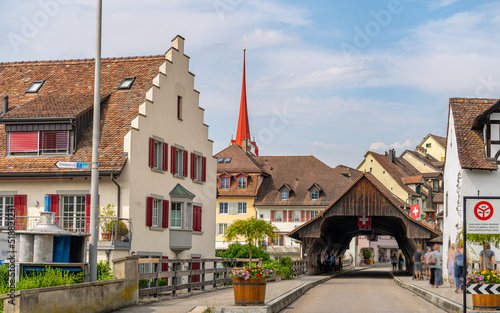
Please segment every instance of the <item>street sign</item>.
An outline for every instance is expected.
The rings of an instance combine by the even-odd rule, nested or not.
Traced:
[[[467,209],[466,213],[467,223],[467,233],[476,234],[496,234],[500,233],[500,199],[492,199],[470,198],[466,200]]]
[[[419,204],[414,204],[416,205],[412,205],[410,206],[411,216],[413,218],[419,218],[420,216],[420,211]]]
[[[59,168],[74,169],[89,169],[90,167],[90,163],[86,162],[69,162],[59,161],[55,163],[55,166]]]
[[[495,294],[500,295],[500,285],[498,284],[472,284],[467,286],[467,293],[472,294]]]

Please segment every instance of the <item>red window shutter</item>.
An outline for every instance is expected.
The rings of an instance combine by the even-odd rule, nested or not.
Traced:
[[[90,232],[90,225],[91,207],[91,196],[90,194],[86,194],[85,201],[85,232]]]
[[[69,131],[65,130],[65,131],[40,131],[39,150],[67,150],[69,141]]]
[[[162,263],[162,267],[161,268],[162,272],[167,272],[168,270],[168,263]],[[160,258],[164,259],[168,259],[168,256],[163,256]],[[168,286],[168,277],[166,277],[167,284]]]
[[[312,218],[310,216],[310,212],[308,209],[306,212],[306,221],[308,221]]]
[[[301,222],[304,222],[305,220],[305,210],[301,210]]]
[[[273,210],[271,210],[271,222],[274,222],[275,220],[275,211]]]
[[[171,146],[171,171],[174,175],[176,172],[176,150],[175,146]]]
[[[26,228],[25,222],[27,221],[27,195],[14,195],[14,213],[16,218],[15,219],[15,229],[18,230],[25,230]]]
[[[163,161],[162,168],[164,171],[168,171],[168,145],[167,143],[163,143]]]
[[[192,262],[191,269],[194,270],[199,270],[201,267],[201,263],[199,262]],[[196,274],[191,276],[191,281],[192,283],[196,282],[200,282],[200,275],[198,274]],[[197,259],[198,260],[201,258],[199,257],[192,257],[193,260]]]
[[[38,132],[9,132],[9,153],[18,152],[38,152]]]
[[[155,158],[155,142],[154,138],[149,138],[149,167],[153,168],[156,165],[154,164]]]
[[[283,222],[287,222],[288,220],[288,215],[286,210],[283,210],[283,214],[282,212],[283,218]]]
[[[54,212],[56,217],[55,221],[58,222],[59,210],[59,195],[57,194],[50,194],[50,212]]]
[[[183,153],[183,176],[186,177],[188,176],[188,151],[184,150]]]
[[[146,226],[152,226],[153,212],[153,198],[151,197],[147,197],[147,202],[146,219]]]
[[[294,211],[290,210],[288,212],[288,221],[291,222],[293,221],[293,212]]]
[[[202,157],[202,175],[201,180],[204,182],[206,182],[206,157]]]
[[[193,179],[193,181],[196,177],[196,166],[195,161],[196,163],[196,157],[194,153],[191,153],[191,179]]]
[[[202,229],[202,207],[200,206],[193,206],[193,231],[201,231]]]
[[[168,228],[169,214],[169,201],[167,200],[163,200],[163,204],[162,202],[163,208],[162,223],[162,227],[164,228]]]

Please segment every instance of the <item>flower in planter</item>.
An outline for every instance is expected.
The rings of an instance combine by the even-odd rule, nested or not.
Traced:
[[[246,280],[250,278],[267,278],[271,277],[274,272],[274,270],[270,269],[266,269],[259,265],[253,265],[251,268],[247,267],[238,268],[234,268],[231,272],[230,277],[233,278],[242,278]]]
[[[467,285],[474,284],[500,284],[500,275],[499,271],[495,271],[486,269],[481,269],[483,270],[475,271],[467,276]]]

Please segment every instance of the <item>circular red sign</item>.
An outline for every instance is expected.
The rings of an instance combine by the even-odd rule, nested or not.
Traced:
[[[489,202],[485,201],[480,201],[475,205],[474,209],[474,213],[477,218],[484,221],[490,219],[493,215],[493,207]]]

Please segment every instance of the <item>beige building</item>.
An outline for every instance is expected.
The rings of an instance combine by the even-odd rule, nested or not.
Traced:
[[[204,110],[199,107],[199,92],[194,89],[194,76],[189,70],[189,57],[184,54],[184,38],[177,36],[172,41],[172,46],[164,55],[140,57],[102,59],[101,116],[99,203],[101,207],[111,205],[115,208],[115,215],[127,226],[122,236],[113,236],[109,242],[103,235],[106,231],[106,217],[100,220],[98,259],[113,258],[136,254],[145,257],[169,258],[214,257],[215,213],[212,209],[216,202],[216,159],[212,157],[212,141],[208,139],[208,127],[204,122]],[[9,96],[0,118],[0,208],[3,215],[9,207],[14,207],[18,216],[27,216],[24,227],[32,226],[41,210],[55,211],[60,227],[75,231],[88,231],[90,208],[90,170],[92,127],[94,59],[4,63],[0,63],[0,93]]]

